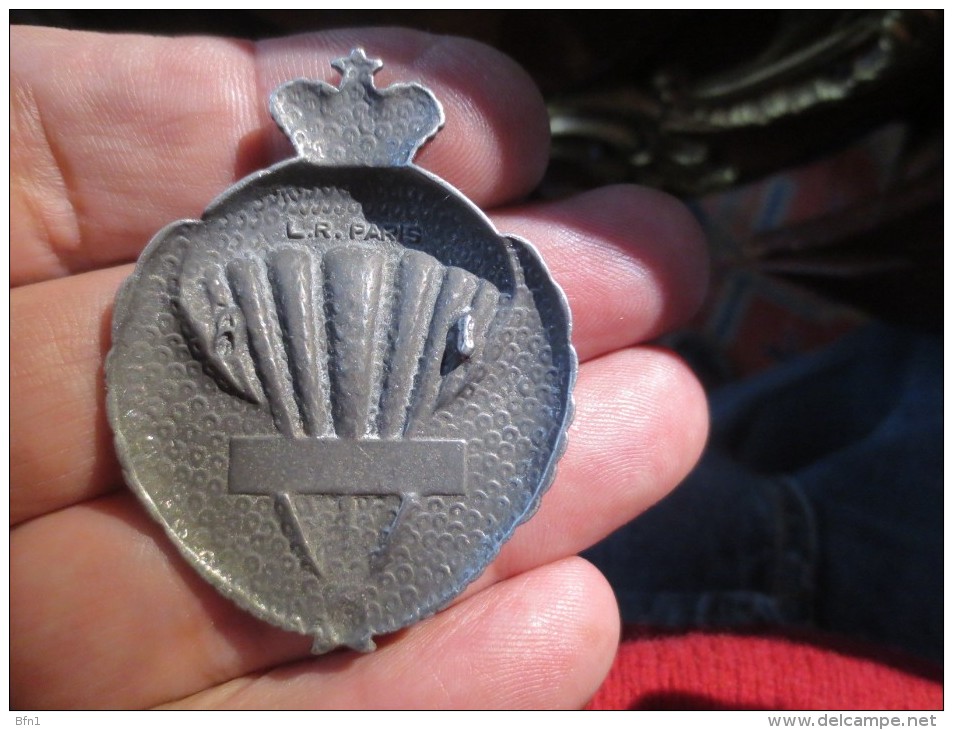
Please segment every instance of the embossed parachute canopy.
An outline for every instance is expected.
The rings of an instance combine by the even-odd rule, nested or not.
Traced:
[[[444,607],[484,570],[517,526],[536,510],[564,446],[576,368],[567,304],[531,244],[497,233],[484,215],[455,189],[411,163],[416,150],[443,124],[443,111],[430,91],[414,83],[376,89],[371,77],[381,65],[358,49],[333,64],[343,75],[338,89],[321,82],[292,81],[272,94],[272,115],[294,144],[298,156],[246,178],[212,202],[200,220],[177,221],[156,234],[117,297],[107,371],[109,417],[126,480],[189,563],[210,583],[244,609],[278,626],[311,635],[317,653],[341,646],[373,650],[373,636],[398,630]]]

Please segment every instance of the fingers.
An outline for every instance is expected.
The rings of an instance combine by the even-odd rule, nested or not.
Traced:
[[[538,247],[551,273],[567,294],[573,319],[574,344],[582,361],[652,337],[683,323],[701,304],[707,287],[708,263],[704,233],[684,205],[665,193],[633,186],[616,186],[587,192],[564,201],[523,207],[494,215],[494,221],[499,231],[521,235]]]
[[[470,587],[469,593],[544,562],[582,551],[646,510],[670,491],[688,474],[703,450],[709,432],[706,397],[694,375],[677,357],[666,352],[648,349],[628,349],[591,361],[580,370],[576,391],[576,411],[565,454],[557,468],[556,484],[543,499],[537,515],[518,529],[486,572]]]
[[[135,708],[170,700],[235,675],[234,666],[258,668],[253,658],[306,655],[310,644],[302,637],[273,629],[236,608],[220,596],[183,562],[158,526],[140,508],[131,495],[124,492],[49,515],[14,530],[11,536],[11,657],[15,657],[11,695],[16,705],[55,708]]]
[[[395,29],[333,32],[266,41],[258,45],[221,39],[101,35],[42,28],[14,27],[11,43],[11,283],[17,285],[133,260],[155,232],[173,220],[199,216],[208,203],[238,178],[292,153],[266,112],[269,93],[282,82],[299,77],[338,81],[329,63],[359,44],[386,62],[376,78],[379,86],[417,80],[430,87],[444,106],[448,123],[417,161],[457,186],[480,205],[492,205],[529,191],[541,176],[548,154],[548,125],[543,101],[527,75],[505,56],[475,42]]]
[[[11,594],[24,603],[12,605],[15,661],[27,663],[21,675],[23,687],[39,693],[64,683],[76,693],[56,697],[59,704],[69,704],[87,696],[94,703],[129,706],[164,701],[303,655],[308,642],[268,629],[225,601],[186,566],[160,530],[126,492],[48,515],[15,529],[12,543]],[[650,351],[613,354],[582,366],[577,391],[579,410],[568,450],[538,516],[518,531],[479,587],[582,550],[672,487],[696,456],[704,436],[704,402],[671,356]],[[108,626],[107,637],[81,629],[86,624]],[[110,587],[108,597],[88,589],[101,581]],[[125,681],[132,666],[139,666],[135,688]],[[54,654],[61,658],[57,670],[42,661]],[[65,620],[53,620],[64,605],[71,607]],[[58,674],[41,676],[32,662]],[[125,635],[138,636],[136,643],[119,641]],[[76,690],[77,675],[83,679],[82,692]],[[688,387],[688,395],[671,391]]]
[[[102,364],[108,345],[108,325],[115,288],[131,270],[130,266],[18,288],[12,294],[12,422],[11,519],[13,523],[80,501],[121,483],[104,414]],[[497,216],[501,230],[519,234],[536,244],[569,299],[574,319],[573,340],[582,361],[631,344],[681,322],[691,315],[704,292],[706,263],[702,236],[688,212],[668,196],[633,187],[619,187],[584,194],[560,203],[529,207]]]
[[[253,709],[277,708],[296,709],[376,708],[381,709],[563,709],[580,708],[597,689],[611,665],[617,647],[619,620],[614,598],[603,577],[591,565],[577,558],[570,558],[503,582],[411,629],[373,655],[356,657],[338,655],[325,660],[311,659],[273,670],[261,676],[240,678],[171,705],[178,708]]]
[[[618,638],[618,614],[611,592],[598,572],[582,560],[570,559],[506,582],[392,638],[371,655],[342,654],[308,659],[255,678],[235,679],[223,687],[201,691],[226,677],[230,659],[242,653],[279,661],[307,657],[307,640],[269,628],[231,607],[208,586],[201,585],[172,611],[162,596],[197,578],[161,568],[153,581],[134,586],[114,578],[112,594],[82,603],[63,615],[47,615],[53,604],[36,607],[37,620],[25,626],[18,620],[27,612],[15,603],[11,606],[14,667],[11,697],[16,706],[120,708],[144,706],[195,692],[181,707],[259,708],[382,707],[579,707],[595,691],[610,666]],[[159,548],[133,521],[125,525],[118,500],[114,500],[112,519],[85,506],[93,529],[128,530],[140,536],[125,553],[108,562],[95,561],[76,549],[74,541],[97,534],[68,529],[55,538],[72,557],[62,571],[79,570],[83,579],[103,580],[119,562],[120,571]],[[138,615],[118,624],[110,622],[109,606],[124,599],[126,590],[143,587],[158,603],[141,602]],[[10,575],[26,589],[37,574],[33,566],[16,563]],[[76,638],[87,637],[82,652]]]
[[[113,298],[121,281],[133,271],[131,265],[23,287],[11,292],[11,425],[10,518],[12,524],[87,499],[122,483],[105,411],[104,359],[109,347],[109,332]]]

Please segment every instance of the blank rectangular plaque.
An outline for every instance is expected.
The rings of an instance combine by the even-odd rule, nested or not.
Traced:
[[[395,440],[320,438],[252,437],[234,437],[230,440],[229,491],[234,494],[271,495],[286,493],[338,496],[351,495],[389,495],[415,493],[422,496],[464,494],[466,478],[465,458],[466,442],[461,440]]]

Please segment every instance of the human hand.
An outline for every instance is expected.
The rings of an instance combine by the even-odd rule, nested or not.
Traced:
[[[114,36],[17,27],[11,41],[11,671],[12,702],[19,707],[130,708],[164,705],[193,708],[446,707],[578,707],[597,689],[614,656],[619,630],[616,602],[600,573],[574,555],[636,515],[670,490],[692,466],[705,440],[707,420],[702,389],[677,357],[639,344],[687,318],[702,298],[706,272],[702,235],[686,210],[666,195],[633,187],[606,188],[555,203],[514,205],[540,178],[547,159],[547,122],[542,100],[525,73],[494,51],[473,42],[399,30],[339,31],[254,43],[216,39]],[[124,489],[105,415],[103,368],[115,292],[151,235],[172,220],[199,216],[206,205],[231,183],[289,153],[267,114],[267,96],[282,81],[302,77],[335,80],[328,63],[357,45],[385,61],[378,85],[419,79],[445,106],[447,125],[415,159],[489,212],[498,230],[533,241],[567,296],[573,313],[573,339],[581,361],[568,449],[536,517],[518,529],[494,562],[449,609],[383,640],[375,653],[309,656],[309,638],[272,628],[238,609],[192,571],[130,492]]]

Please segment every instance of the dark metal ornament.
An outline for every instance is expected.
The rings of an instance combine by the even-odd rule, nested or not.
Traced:
[[[381,65],[358,49],[333,64],[343,75],[339,89],[320,82],[293,81],[272,94],[271,113],[293,143],[299,156],[248,177],[213,202],[200,219],[173,223],[155,236],[116,299],[112,349],[107,360],[108,412],[126,479],[189,562],[215,587],[247,611],[280,627],[311,635],[316,654],[344,645],[361,650],[374,649],[373,636],[402,628],[441,609],[485,569],[517,526],[535,512],[564,446],[576,369],[567,303],[532,247],[522,240],[500,236],[483,214],[454,188],[411,163],[416,150],[443,124],[443,110],[429,90],[413,83],[375,89],[371,76]]]

